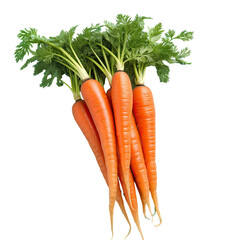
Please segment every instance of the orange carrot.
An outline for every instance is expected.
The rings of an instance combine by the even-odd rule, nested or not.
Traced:
[[[111,224],[112,236],[113,234],[113,214],[114,208],[117,192],[118,178],[117,167],[117,154],[115,130],[113,116],[111,108],[106,94],[102,85],[97,81],[93,79],[88,79],[83,82],[81,88],[82,95],[86,103],[92,117],[100,138],[101,144],[103,151],[107,170],[109,189],[109,207]]]
[[[152,217],[152,213],[150,205],[149,194],[149,186],[148,175],[147,171],[143,154],[141,142],[139,134],[133,114],[132,113],[131,130],[131,167],[134,178],[139,191],[140,195],[143,200],[147,205],[151,215]],[[143,206],[144,214],[145,217],[145,206]]]
[[[138,190],[142,204],[142,210],[145,218],[149,219],[146,215],[146,203],[145,199],[144,199],[142,194],[137,184],[136,185],[136,186]],[[135,179],[134,180],[136,183]]]
[[[87,140],[94,154],[100,169],[107,184],[108,186],[107,170],[103,153],[99,136],[90,113],[84,100],[77,100],[73,105],[72,110],[74,118]],[[118,203],[120,208],[128,223],[130,227],[129,234],[131,230],[131,225],[126,212],[121,194],[119,183],[118,182],[117,191],[117,195],[116,200]]]
[[[159,217],[160,222],[159,226],[162,222],[162,220],[160,212],[158,203],[157,190],[157,174],[155,158],[155,109],[154,102],[151,90],[147,86],[141,85],[143,86],[138,86],[134,88],[133,93],[133,112],[135,117],[139,132],[142,144],[143,152],[148,174],[149,186],[153,201],[155,205],[156,210]]]
[[[127,74],[123,71],[116,71],[112,78],[112,88],[111,92],[112,98],[112,103],[115,121],[116,133],[117,139],[117,143],[119,148],[120,162],[123,172],[123,177],[126,184],[126,188],[130,194],[129,179],[130,160],[131,156],[131,125],[132,103],[132,89],[130,80]]]

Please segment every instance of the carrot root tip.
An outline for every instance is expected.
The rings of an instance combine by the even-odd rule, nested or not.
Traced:
[[[155,216],[157,212],[156,207],[154,207],[154,211],[153,216]]]
[[[130,224],[130,228],[128,234],[125,236],[124,240],[125,239],[130,235],[131,231],[131,226]]]
[[[144,212],[144,216],[147,220],[151,220],[151,219],[147,217],[145,213]]]
[[[161,216],[159,216],[159,220],[160,220],[159,224],[153,226],[157,227],[161,225],[162,224],[162,220]]]
[[[110,239],[111,240],[113,240],[113,236],[114,238],[113,233],[112,231],[112,235]]]

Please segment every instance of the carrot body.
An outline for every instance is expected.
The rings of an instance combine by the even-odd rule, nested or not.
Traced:
[[[155,158],[155,109],[154,102],[151,90],[145,86],[137,86],[133,91],[133,111],[136,121],[140,136],[141,140],[144,157],[147,169],[150,190],[155,207],[160,220],[160,225],[162,221],[158,203],[157,192],[157,172]]]
[[[121,71],[117,71],[112,78],[111,92],[112,98],[112,103],[115,121],[116,132],[118,148],[119,148],[120,162],[123,172],[123,177],[127,188],[130,192],[129,183],[129,171],[130,167],[131,149],[131,126],[132,104],[132,89],[130,80],[126,72]]]
[[[142,194],[137,184],[136,185],[136,186],[138,190],[142,204],[142,210],[145,218],[149,219],[146,215],[146,200],[144,199]]]
[[[90,113],[84,100],[79,100],[74,103],[72,108],[73,116],[76,122],[83,133],[89,144],[94,154],[101,171],[105,179],[107,172],[106,166],[105,164],[104,155],[102,149],[101,144],[98,133],[93,121]]]
[[[106,166],[104,157],[99,136],[90,113],[84,100],[77,100],[73,105],[72,110],[74,118],[87,140],[94,154],[100,169],[107,184],[108,185],[107,169]],[[118,202],[119,206],[127,221],[131,230],[131,225],[126,212],[121,194],[121,192],[119,184],[117,184],[117,194],[116,201]]]
[[[117,194],[118,176],[117,170],[117,154],[115,130],[113,116],[111,108],[106,94],[103,87],[98,81],[91,79],[84,81],[81,87],[81,92],[84,99],[89,110],[97,130],[99,135],[100,140],[104,155],[107,171],[107,176],[109,187],[109,207],[111,223],[111,229],[113,234],[113,212],[116,198]]]
[[[131,130],[131,167],[134,178],[140,194],[141,198],[144,203],[146,202],[152,217],[152,215],[149,197],[149,186],[148,175],[144,158],[142,148],[141,142],[139,134],[133,114],[132,113]],[[144,215],[145,217],[145,205],[143,205]]]

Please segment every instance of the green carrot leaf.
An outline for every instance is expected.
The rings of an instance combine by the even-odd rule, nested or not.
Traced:
[[[30,28],[29,30],[27,29],[21,30],[19,34],[17,35],[18,37],[21,41],[17,46],[14,54],[16,62],[23,60],[24,57],[30,53],[34,43],[39,43],[43,42],[47,40],[45,37],[38,36],[37,34],[37,30],[34,28]]]
[[[193,32],[189,32],[185,30],[183,31],[178,35],[175,37],[173,38],[175,39],[179,39],[183,41],[188,41],[193,39]]]
[[[162,34],[164,31],[162,28],[162,23],[158,23],[158,24],[153,27],[154,28],[149,28],[148,33],[148,35],[149,41],[153,43],[154,42],[156,42],[161,38]]]
[[[34,67],[34,75],[36,75],[42,72],[44,73],[43,76],[42,81],[40,85],[40,87],[50,87],[55,79],[56,79],[56,83],[59,87],[63,85],[63,83],[61,80],[65,72],[63,69],[63,67],[59,64],[55,62],[50,63],[52,64],[42,62],[38,62]]]
[[[169,76],[170,68],[166,65],[162,63],[163,64],[156,64],[156,68],[158,77],[159,77],[161,83],[162,82],[167,83],[169,80]]]
[[[42,61],[38,61],[33,67],[34,68],[34,72],[33,75],[35,76],[41,73],[46,69],[48,64],[47,63]]]
[[[183,59],[189,56],[190,56],[191,51],[190,50],[190,49],[186,47],[187,48],[185,48],[180,51],[179,51],[175,57],[176,62],[183,65],[187,64],[191,64],[188,62],[187,62],[184,60]]]
[[[170,29],[171,30],[167,30],[169,31],[165,33],[165,38],[162,40],[166,39],[166,41],[170,41],[174,38],[175,32],[174,30]]]
[[[59,34],[58,36],[54,37],[50,37],[49,40],[51,42],[57,46],[60,47],[64,48],[68,48],[70,44],[77,27],[77,26],[78,25],[74,26],[68,31],[66,31],[62,30]]]
[[[148,34],[143,31],[145,22],[144,21],[149,18],[147,17],[136,15],[134,19],[127,15],[118,14],[116,18],[116,23],[105,21],[105,31],[101,34],[103,34],[103,39],[108,42],[112,46],[108,48],[116,57],[115,59],[117,63],[117,68],[124,69],[124,64],[130,56],[133,57],[134,55],[138,56],[138,54],[132,54],[132,49],[142,48],[143,45],[147,45],[148,41]]]
[[[51,63],[52,62],[54,58],[56,53],[52,47],[45,45],[46,46],[39,47],[36,51],[36,57],[37,57],[39,61],[43,61],[47,63]]]
[[[34,56],[30,58],[26,60],[26,61],[22,67],[21,66],[21,70],[25,68],[31,63],[32,63],[38,59],[36,58],[38,57]]]

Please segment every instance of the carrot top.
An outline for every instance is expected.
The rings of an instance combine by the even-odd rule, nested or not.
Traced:
[[[144,21],[149,18],[136,15],[134,19],[127,15],[118,14],[116,18],[116,23],[105,21],[103,25],[92,25],[89,27],[84,29],[82,33],[78,35],[76,39],[72,42],[75,47],[76,45],[77,53],[87,60],[95,65],[106,77],[111,85],[112,76],[116,70],[123,70],[126,63],[132,60],[136,60],[142,57],[141,52],[132,52],[131,48],[140,48],[139,39],[143,39],[142,34],[145,35],[147,34],[143,31],[144,27]]]
[[[65,84],[72,92],[75,100],[82,98],[80,96],[79,87],[83,79],[90,78],[87,69],[83,65],[72,46],[72,40],[77,26],[73,26],[69,31],[61,31],[59,35],[55,37],[51,37],[47,38],[43,36],[37,35],[37,30],[33,28],[21,30],[17,37],[22,41],[17,45],[15,52],[15,56],[16,62],[22,61],[27,54],[32,56],[28,59],[27,59],[25,63],[21,68],[22,69],[26,68],[30,63],[35,63],[34,68],[34,76],[44,72],[40,86],[43,87],[47,87],[51,86],[54,80],[57,79],[57,86],[61,86]],[[64,74],[70,77],[70,85],[65,82],[62,78]],[[35,49],[32,48],[36,45]]]
[[[86,65],[90,67],[89,70],[89,74],[93,74],[94,75],[96,80],[98,80],[103,86],[105,82],[105,76],[110,82],[111,80],[114,69],[113,71],[113,66],[112,62],[110,68],[109,62],[112,60],[108,59],[110,55],[105,52],[102,48],[95,44],[97,43],[101,43],[102,41],[102,26],[99,24],[93,25],[93,24],[89,27],[84,28],[82,32],[74,39],[72,43],[77,55],[78,56],[82,59],[83,59]]]
[[[15,57],[17,62],[24,59],[25,55],[32,55],[20,69],[26,68],[29,64],[35,63],[34,68],[34,76],[43,72],[41,87],[50,87],[55,79],[58,86],[67,85],[72,92],[75,99],[80,99],[80,92],[79,88],[83,80],[89,78],[94,78],[104,85],[106,77],[111,85],[112,76],[116,70],[123,70],[127,72],[132,82],[132,86],[144,84],[144,79],[146,68],[151,66],[155,67],[158,76],[161,82],[168,82],[170,69],[169,64],[175,63],[184,64],[191,64],[184,59],[189,56],[191,52],[187,47],[179,50],[176,44],[177,40],[188,41],[193,38],[193,33],[185,30],[178,34],[173,30],[164,31],[160,22],[153,27],[145,29],[145,21],[150,18],[137,15],[133,18],[127,15],[120,14],[116,16],[116,23],[105,21],[103,25],[97,24],[86,28],[74,38],[77,25],[73,27],[68,31],[61,31],[59,35],[49,38],[38,35],[37,30],[33,28],[21,30],[18,36],[20,43],[16,46]],[[63,75],[70,77],[70,85],[63,80]]]
[[[131,51],[136,53],[140,52],[142,56],[140,59],[133,59],[133,61],[130,61],[130,68],[134,69],[135,79],[135,84],[144,84],[144,79],[146,68],[153,65],[156,69],[160,82],[165,82],[165,83],[169,81],[169,75],[170,69],[168,64],[176,63],[183,64],[191,64],[183,59],[189,56],[191,52],[189,48],[186,47],[180,50],[175,43],[176,40],[188,41],[193,38],[193,32],[189,32],[185,30],[180,33],[181,34],[176,34],[174,30],[168,30],[163,37],[164,30],[162,28],[162,24],[158,22],[158,24],[148,30],[144,36],[144,39],[140,40],[140,47],[131,49],[133,50]]]
[[[150,19],[150,18],[137,15],[133,18],[127,15],[118,14],[115,23],[107,21],[105,21],[103,25],[96,24],[84,29],[83,33],[79,34],[74,43],[78,49],[77,53],[86,59],[105,75],[111,85],[112,76],[116,70],[123,70],[127,72],[132,82],[133,87],[139,84],[144,84],[144,78],[147,67],[151,66],[155,67],[158,76],[161,82],[168,82],[170,69],[169,64],[175,63],[184,64],[191,64],[184,59],[189,56],[191,52],[187,47],[179,50],[176,44],[177,40],[188,41],[193,38],[193,32],[184,30],[178,34],[173,30],[164,31],[161,22],[152,27],[145,30],[145,20]]]
[[[117,70],[124,70],[124,66],[126,62],[127,62],[132,58],[129,58],[129,53],[131,52],[131,48],[136,47],[134,48],[139,48],[139,39],[142,39],[143,30],[144,26],[144,21],[151,18],[142,16],[136,15],[134,19],[127,15],[118,14],[116,18],[116,24],[108,21],[103,22],[106,29],[103,33],[103,37],[106,42],[110,43],[111,47],[111,53],[108,48],[103,48],[110,53],[116,62]],[[132,56],[133,58],[136,56]]]

